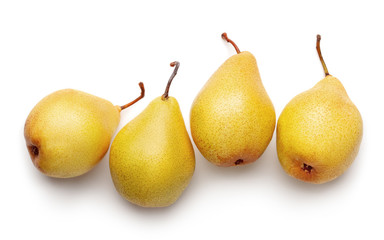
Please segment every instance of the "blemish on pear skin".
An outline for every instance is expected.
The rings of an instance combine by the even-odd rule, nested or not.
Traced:
[[[313,169],[313,167],[309,165],[308,165],[305,163],[304,162],[301,168],[303,170],[305,171],[303,172],[310,173],[311,173],[311,172]]]
[[[38,168],[42,173],[46,174],[44,170],[39,166],[39,156],[40,152],[38,147],[34,145],[28,145],[27,147],[31,157],[31,159],[36,168]]]
[[[245,161],[243,159],[239,159],[235,161],[235,165],[239,165],[243,163]]]
[[[32,152],[34,156],[38,156],[39,154],[39,149],[35,146],[31,146],[31,152]]]
[[[39,156],[39,150],[37,146],[33,145],[28,145],[27,147],[33,161],[34,161],[35,158]]]

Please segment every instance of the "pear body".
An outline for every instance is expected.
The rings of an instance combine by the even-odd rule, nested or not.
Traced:
[[[127,200],[137,205],[145,207],[163,207],[168,206],[175,202],[180,196],[189,183],[193,174],[195,166],[195,156],[191,141],[187,132],[179,106],[176,99],[172,97],[165,99],[158,97],[149,104],[146,109],[119,131],[114,140],[111,146],[110,155],[110,171],[115,186],[118,192]]]
[[[312,88],[294,97],[286,106],[283,110],[278,120],[276,141],[279,160],[284,170],[290,175],[305,182],[318,183],[324,183],[333,180],[342,174],[351,164],[357,155],[362,138],[363,130],[363,124],[361,116],[356,106],[352,103],[340,81],[329,74]]]
[[[197,95],[191,107],[190,118],[191,133],[194,141],[197,147],[205,158],[214,164],[220,166],[230,166],[251,163],[258,159],[266,149],[272,137],[274,131],[276,118],[273,105],[262,83],[256,61],[255,57],[249,52],[242,52],[227,59],[211,77]]]
[[[84,92],[70,89],[64,89],[53,93],[42,99],[32,110],[27,118],[24,129],[24,134],[27,146],[32,160],[35,166],[44,174],[52,177],[63,178],[75,177],[84,174],[94,167],[103,157],[108,150],[111,139],[120,120],[120,109],[108,101]]]

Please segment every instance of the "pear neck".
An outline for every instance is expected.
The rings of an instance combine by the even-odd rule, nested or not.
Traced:
[[[335,77],[331,75],[327,75],[327,76],[323,78],[319,83],[318,81],[317,87],[320,87],[320,85],[322,89],[326,89],[324,90],[328,92],[330,91],[333,91],[337,89],[344,89],[344,91],[345,91],[344,87],[340,81],[340,80]]]

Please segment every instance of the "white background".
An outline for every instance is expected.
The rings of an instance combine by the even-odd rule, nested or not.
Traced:
[[[5,1],[0,2],[1,158],[1,170],[0,239],[35,238],[40,239],[139,239],[151,237],[158,239],[278,239],[348,239],[383,239],[383,184],[383,94],[384,16],[379,1],[187,1],[53,1]],[[196,169],[192,181],[180,199],[171,207],[159,209],[146,209],[135,206],[124,200],[115,190],[109,174],[108,155],[89,173],[75,179],[53,179],[43,175],[35,169],[28,155],[23,136],[23,126],[28,113],[38,101],[51,92],[65,88],[78,89],[109,100],[119,106],[139,95],[138,81],[144,81],[146,89],[146,98],[123,112],[119,129],[140,113],[152,99],[162,94],[172,69],[168,64],[176,59],[182,64],[170,90],[170,95],[178,99],[188,130],[190,106],[197,93],[213,72],[229,57],[235,53],[234,49],[219,37],[225,30],[241,49],[251,51],[256,57],[265,87],[274,104],[277,118],[287,102],[297,94],[310,88],[323,78],[323,72],[315,50],[316,34],[322,34],[322,51],[330,73],[339,78],[363,116],[364,134],[359,153],[354,163],[343,176],[332,182],[320,186],[304,183],[287,176],[278,163],[274,136],[264,155],[252,165],[220,169],[206,161],[196,149]]]

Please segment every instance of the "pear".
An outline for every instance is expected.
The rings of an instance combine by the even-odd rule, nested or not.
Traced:
[[[363,124],[361,116],[358,110],[348,96],[341,82],[335,77],[329,74],[321,53],[320,46],[321,36],[317,35],[317,51],[325,73],[325,77],[312,88],[294,97],[284,108],[278,120],[276,141],[278,157],[282,167],[289,175],[303,181],[318,184],[328,182],[343,174],[353,161],[357,155],[362,138],[363,130]]]
[[[89,171],[101,160],[108,150],[112,137],[120,121],[120,111],[128,107],[144,97],[145,90],[143,83],[139,83],[141,90],[141,95],[133,101],[123,106],[115,106],[109,101],[81,91],[70,89],[59,90],[43,98],[31,111],[25,123],[24,132],[27,147],[32,161],[36,167],[38,169],[47,176],[59,178],[67,178],[79,176]]]
[[[178,102],[175,98],[168,96],[169,88],[172,80],[176,74],[179,66],[179,62],[173,62],[170,66],[176,66],[172,75],[167,85],[165,93],[160,97],[156,98],[148,105],[146,109],[119,131],[112,143],[110,153],[110,171],[113,182],[117,191],[126,199],[132,203],[144,207],[164,207],[173,204],[180,196],[191,180],[195,167],[195,157],[193,147],[185,126]]]
[[[258,159],[263,153],[271,140],[274,131],[276,118],[274,107],[262,83],[255,57],[248,51],[241,52],[237,46],[232,40],[228,39],[227,34],[223,33],[222,38],[233,45],[236,50],[237,54],[227,59],[211,77],[197,95],[192,105],[190,113],[190,124],[192,137],[197,147],[203,156],[212,163],[218,166],[231,166],[251,163]]]

